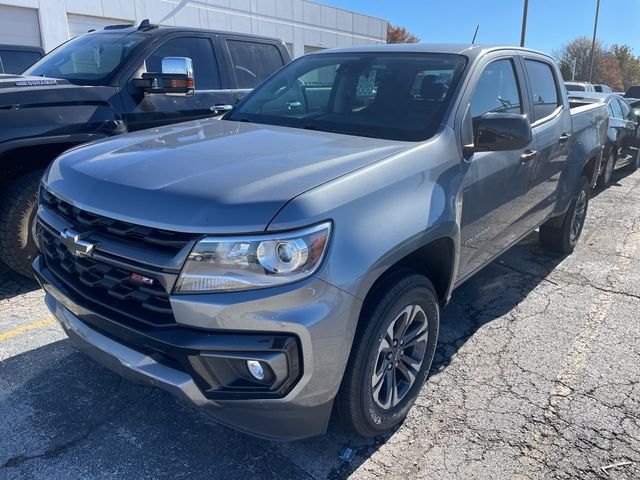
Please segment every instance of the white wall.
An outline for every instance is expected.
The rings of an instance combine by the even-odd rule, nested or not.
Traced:
[[[93,17],[97,28],[103,28],[102,18],[120,19],[124,22],[138,23],[148,17],[152,23],[187,26],[277,37],[292,45],[293,56],[304,55],[305,47],[318,48],[331,48],[365,44],[384,43],[386,39],[386,20],[327,6],[307,0],[0,0],[0,5],[26,6],[39,9],[39,13],[43,47],[48,51],[69,38],[67,15],[83,15],[89,26]]]

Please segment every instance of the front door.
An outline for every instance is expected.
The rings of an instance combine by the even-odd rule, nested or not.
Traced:
[[[464,184],[461,225],[461,255],[458,274],[460,281],[473,273],[515,241],[526,231],[525,221],[527,212],[526,197],[530,189],[532,164],[528,155],[531,145],[521,150],[493,152],[478,152],[464,160],[463,166],[466,170]],[[474,127],[483,115],[490,112],[525,113],[521,92],[526,90],[520,81],[519,71],[512,57],[495,59],[487,64],[478,78],[470,103],[470,113]]]
[[[131,78],[141,78],[144,72],[161,72],[162,59],[166,57],[187,57],[192,60],[194,73],[195,92],[192,96],[161,94],[145,94],[137,90],[128,82],[123,92],[124,107],[128,129],[132,131],[212,116],[214,105],[234,103],[233,93],[229,90],[222,90],[218,64],[211,36],[191,36],[189,37],[174,37],[167,40],[149,54]]]

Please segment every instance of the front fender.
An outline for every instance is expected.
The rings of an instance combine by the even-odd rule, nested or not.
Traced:
[[[431,140],[319,186],[293,199],[277,215],[267,228],[271,231],[294,228],[330,219],[334,223],[333,235],[325,261],[317,275],[321,279],[361,299],[365,298],[370,288],[385,271],[404,257],[437,238],[447,237],[453,241],[455,259],[459,248],[459,214],[462,171],[456,148],[452,148],[456,141],[453,130],[446,126]]]

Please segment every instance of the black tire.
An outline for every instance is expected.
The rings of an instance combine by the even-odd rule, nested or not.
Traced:
[[[629,169],[633,172],[634,172],[640,169],[640,148],[639,148],[635,150],[631,157],[630,165]]]
[[[602,188],[606,188],[610,185],[613,176],[613,172],[615,168],[616,158],[613,149],[607,158],[607,159],[604,165],[603,170],[601,174],[597,180],[597,185]]]
[[[590,190],[590,184],[587,178],[583,176],[580,180],[576,193],[573,198],[560,226],[557,226],[555,219],[548,222],[540,227],[540,242],[543,248],[557,253],[568,254],[572,253],[578,241],[585,223],[588,207]]]
[[[371,304],[365,305],[350,357],[335,404],[338,415],[345,427],[362,436],[369,437],[379,435],[391,429],[403,421],[418,395],[429,373],[436,347],[439,325],[439,308],[438,299],[432,284],[426,277],[405,271],[395,274],[377,290]],[[384,345],[392,345],[387,340],[388,330],[392,324],[398,325],[398,338],[408,342],[393,349],[393,357],[390,361]],[[374,391],[374,369],[381,372],[377,396]],[[398,394],[385,396],[383,390],[388,392],[387,385],[390,380],[394,386],[392,390]],[[404,332],[401,318],[403,314],[412,319]],[[382,408],[379,402],[382,395],[390,399],[388,408]],[[409,377],[400,374],[403,369],[415,376],[411,384]],[[410,369],[406,366],[412,363],[418,367]],[[412,327],[414,319],[419,326]],[[420,341],[412,340],[412,334]],[[423,358],[418,366],[417,358]],[[412,313],[406,313],[410,307]]]
[[[43,172],[39,171],[34,171],[14,179],[10,182],[9,187],[2,199],[0,214],[0,259],[10,268],[16,272],[29,278],[33,278],[32,263],[37,255],[37,248],[32,235],[32,225],[35,220],[37,211],[37,196],[38,188]]]

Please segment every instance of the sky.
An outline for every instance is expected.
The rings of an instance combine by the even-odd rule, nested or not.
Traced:
[[[524,0],[321,0],[326,4],[386,19],[393,24],[404,26],[412,33],[420,37],[422,42],[471,42],[476,25],[480,25],[476,43],[519,45],[521,30]],[[596,6],[596,0],[529,0],[529,11],[525,46],[550,53],[578,36],[592,37]],[[601,0],[597,37],[606,47],[615,43],[628,43],[636,55],[640,55],[640,0]]]

